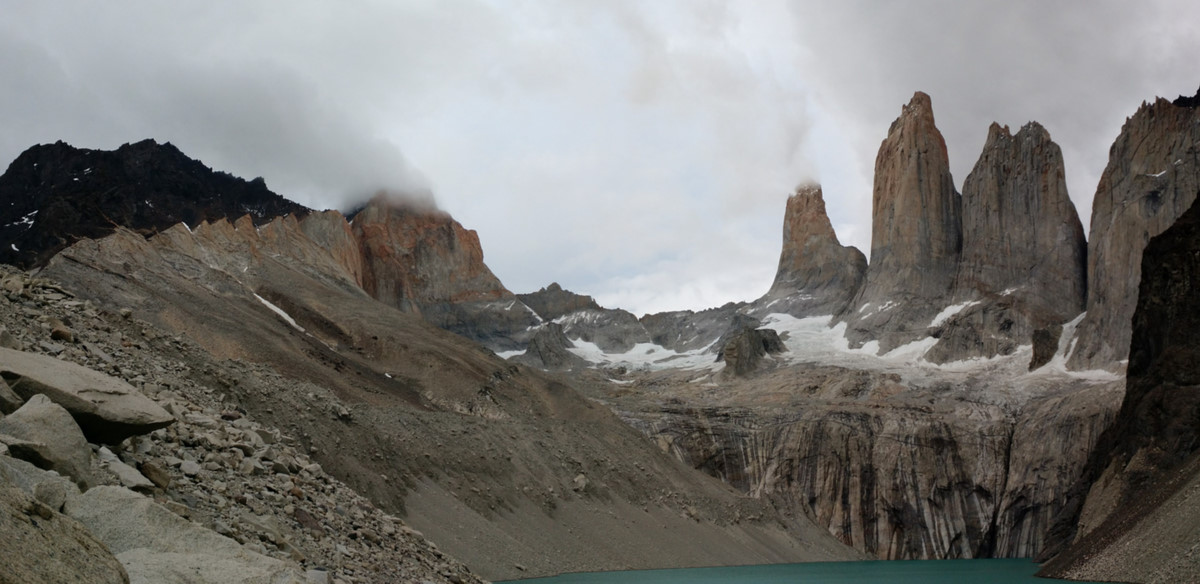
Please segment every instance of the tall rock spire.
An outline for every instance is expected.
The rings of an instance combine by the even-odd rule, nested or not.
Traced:
[[[1067,192],[1061,150],[1042,126],[1030,121],[1013,136],[1007,127],[992,123],[981,155],[962,186],[963,247],[951,302],[964,307],[946,321],[937,344],[925,357],[936,362],[1013,353],[1019,345],[1029,343],[1034,330],[1064,323],[1083,311],[1086,294],[1086,242],[1081,223]]]
[[[817,185],[800,186],[787,200],[783,232],[783,244],[776,276],[768,293],[755,304],[759,312],[780,312],[799,316],[837,314],[843,310],[862,284],[867,266],[866,258],[858,249],[840,244],[827,215],[821,187]]]
[[[860,345],[869,340],[878,340],[880,350],[885,351],[924,335],[931,320],[946,305],[955,278],[962,240],[960,198],[953,185],[945,142],[935,125],[930,97],[918,91],[892,124],[878,152],[875,168],[871,258],[862,290],[843,316],[849,323],[847,335],[851,342]]]

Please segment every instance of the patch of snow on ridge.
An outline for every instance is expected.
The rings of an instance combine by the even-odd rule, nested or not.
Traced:
[[[1035,371],[1030,375],[1063,375],[1076,378],[1099,382],[1115,381],[1123,379],[1125,375],[1102,369],[1086,370],[1069,370],[1066,365],[1074,352],[1078,339],[1075,335],[1078,326],[1087,314],[1083,312],[1074,319],[1063,325],[1057,351],[1054,356],[1047,364]]]
[[[707,347],[682,353],[651,343],[639,343],[625,353],[606,353],[594,343],[572,338],[571,341],[576,345],[566,350],[595,365],[606,366],[623,366],[630,369],[641,370],[683,369],[688,370],[711,368],[715,357],[705,351]]]
[[[517,349],[519,350],[504,351],[495,354],[499,357],[506,360],[516,356],[525,354],[528,351],[524,349]]]
[[[944,323],[947,320],[965,309],[980,303],[979,301],[969,301],[962,303],[949,306],[942,310],[939,314],[934,317],[929,326],[931,327],[937,327]]]
[[[289,314],[277,306],[255,293],[254,297],[258,299],[261,303],[281,317],[295,329],[301,332],[305,332],[305,329],[300,326]]]

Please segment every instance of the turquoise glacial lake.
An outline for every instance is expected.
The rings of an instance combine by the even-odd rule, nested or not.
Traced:
[[[1051,584],[1060,581],[1035,578],[1039,566],[1028,559],[972,559],[961,560],[833,562],[661,570],[630,571],[570,574],[553,577],[508,581],[523,584],[798,584],[992,584],[1025,583]]]

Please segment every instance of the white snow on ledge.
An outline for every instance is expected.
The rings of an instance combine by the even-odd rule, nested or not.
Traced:
[[[294,328],[301,332],[306,332],[292,317],[283,310],[255,293],[254,295],[261,303],[281,317]]]
[[[949,306],[942,310],[939,314],[934,317],[929,326],[931,327],[937,327],[941,325],[947,320],[965,309],[980,303],[979,301],[969,301],[962,303]]]

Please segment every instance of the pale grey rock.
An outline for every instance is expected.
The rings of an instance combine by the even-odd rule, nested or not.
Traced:
[[[23,405],[24,400],[14,392],[2,378],[0,378],[0,414],[10,414],[15,411]]]
[[[295,567],[285,562],[250,551],[236,542],[182,518],[150,499],[121,487],[100,486],[68,500],[65,507],[67,514],[79,521],[112,551],[125,567],[133,583],[191,584],[206,583],[265,583],[303,582],[303,574]]]
[[[122,461],[106,447],[101,447],[98,452],[98,456],[101,462],[101,467],[107,470],[116,476],[122,486],[139,492],[148,493],[152,491],[156,485],[136,469]]]
[[[0,432],[33,443],[31,449],[34,455],[25,454],[26,460],[69,477],[83,488],[90,486],[95,480],[91,475],[91,452],[86,439],[77,424],[66,410],[43,395],[38,394],[29,398],[21,408],[0,420]],[[10,449],[15,453],[20,452],[10,445]]]
[[[758,369],[767,356],[787,351],[777,332],[772,329],[759,329],[746,327],[724,344],[717,357],[717,361],[724,361],[726,365],[725,372],[731,375],[740,376],[747,375]]]
[[[144,434],[174,423],[174,418],[162,408],[125,382],[81,366],[45,356],[0,348],[0,371],[15,393],[26,399],[36,394],[43,394],[69,411],[91,441],[114,444],[134,435]]]

